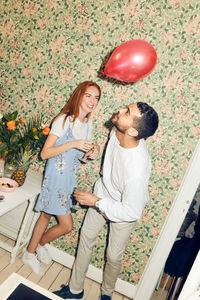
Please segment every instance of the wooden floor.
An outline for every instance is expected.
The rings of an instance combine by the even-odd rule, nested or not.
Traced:
[[[61,285],[67,283],[69,279],[71,271],[67,268],[62,265],[56,262],[52,262],[49,266],[42,265],[45,267],[45,273],[42,277],[37,275],[32,272],[30,268],[22,263],[21,259],[21,254],[18,255],[13,264],[10,264],[10,252],[0,248],[0,284],[7,279],[8,276],[14,272],[22,276],[44,288],[52,292],[53,291],[60,289]],[[100,289],[100,284],[96,283],[96,282],[86,278],[85,283],[84,289],[85,291],[83,300],[95,300],[99,299]],[[164,300],[166,293],[164,292],[155,292],[151,300]],[[118,293],[114,292],[113,297],[112,295],[112,300],[130,300],[130,299]],[[15,242],[0,234],[0,239],[5,242],[12,246]],[[144,298],[140,300],[145,300]]]

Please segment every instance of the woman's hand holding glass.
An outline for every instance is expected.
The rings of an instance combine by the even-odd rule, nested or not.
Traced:
[[[97,159],[98,155],[100,151],[100,146],[97,144],[95,144],[92,149],[88,151],[87,156],[87,158],[93,160]]]
[[[76,140],[72,141],[73,145],[73,149],[74,148],[81,150],[85,152],[88,152],[93,146],[94,145],[92,141],[88,140]]]

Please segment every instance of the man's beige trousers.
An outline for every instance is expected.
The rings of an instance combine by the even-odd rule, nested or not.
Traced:
[[[77,255],[73,268],[72,274],[69,285],[72,291],[81,291],[84,286],[84,281],[88,268],[91,259],[92,251],[96,241],[98,234],[106,222],[107,220],[94,208],[89,208],[85,218],[81,232]],[[103,280],[102,284],[101,293],[106,295],[111,296],[114,290],[116,281],[121,269],[121,263],[123,258],[123,254],[127,243],[135,222],[129,223],[118,223],[110,222],[108,246],[106,258],[106,262],[103,274]]]

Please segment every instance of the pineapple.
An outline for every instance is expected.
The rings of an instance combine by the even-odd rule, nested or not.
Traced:
[[[11,179],[15,180],[19,185],[19,186],[23,185],[24,182],[26,177],[26,173],[31,163],[32,155],[32,154],[31,150],[29,150],[25,149],[23,152],[22,149],[19,153],[18,157],[16,161],[15,167],[15,171],[13,173],[11,177]]]

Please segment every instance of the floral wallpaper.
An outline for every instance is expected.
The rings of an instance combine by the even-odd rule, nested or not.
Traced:
[[[144,211],[143,216],[138,222],[131,235],[124,257],[120,278],[134,284],[138,283],[145,266],[180,184],[200,135],[199,110],[200,112],[199,90],[200,84],[199,79],[200,57],[199,50],[200,42],[198,38],[200,17],[198,13],[200,7],[198,0],[131,0],[115,0],[111,1],[103,0],[39,0],[3,0],[0,5],[0,19],[1,45],[0,49],[1,65],[1,80],[0,85],[1,109],[2,113],[16,109],[24,116],[37,112],[44,112],[46,120],[48,126],[52,118],[59,112],[78,83],[88,79],[96,82],[102,87],[102,97],[98,106],[92,117],[94,121],[93,132],[93,139],[101,145],[101,154],[109,132],[103,125],[116,110],[132,102],[139,101],[147,102],[158,111],[160,119],[160,126],[155,136],[146,141],[152,158],[153,169],[149,187],[151,199]],[[157,51],[158,59],[156,67],[150,75],[144,79],[134,83],[126,84],[110,80],[101,74],[102,66],[107,55],[123,42],[135,39],[140,39],[151,43]],[[51,244],[71,254],[75,254],[78,234],[86,209],[82,209],[73,214],[74,222],[74,230],[66,238],[62,237]],[[99,175],[100,157],[97,161],[82,165],[79,173],[78,184],[90,190]],[[92,264],[101,269],[103,265],[106,230],[106,226],[99,235],[93,255]],[[43,164],[36,161],[35,169],[42,172]]]

